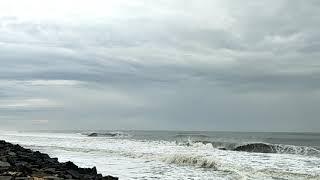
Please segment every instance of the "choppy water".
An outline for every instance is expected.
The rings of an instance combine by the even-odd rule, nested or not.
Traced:
[[[105,175],[117,176],[121,179],[216,179],[320,179],[320,134],[314,133],[247,133],[225,132],[199,132],[149,131],[123,131],[119,132],[107,131],[97,131],[97,137],[87,137],[94,131],[38,132],[6,132],[0,132],[0,139],[19,144],[25,147],[44,152],[54,157],[58,157],[60,161],[72,161],[81,166],[86,167],[96,166],[99,172]],[[243,145],[242,151],[233,151]],[[258,153],[267,150],[271,153]]]

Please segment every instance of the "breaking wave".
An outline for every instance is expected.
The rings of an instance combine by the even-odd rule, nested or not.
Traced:
[[[269,153],[288,154],[293,154],[309,156],[315,156],[320,157],[320,149],[318,149],[315,147],[300,146],[290,145],[278,144],[258,143],[251,143],[249,144],[241,145],[231,150],[238,151],[252,152],[263,153]]]
[[[170,163],[180,165],[187,165],[194,166],[202,168],[212,168],[216,170],[217,170],[217,164],[215,160],[213,159],[206,158],[201,156],[197,156],[186,154],[176,154],[163,158],[163,159],[166,163]]]
[[[200,168],[208,168],[212,169],[217,170],[217,164],[215,160],[213,158],[209,157],[202,156],[198,156],[191,154],[172,154],[170,155],[164,155],[160,157],[157,157],[161,160],[166,163],[170,164],[174,164],[184,166],[192,166]],[[96,153],[105,153],[119,155],[126,157],[135,158],[140,158],[151,159],[158,158],[152,154],[142,154],[134,152],[119,151],[113,150],[100,149],[88,148],[76,148],[72,147],[54,146],[47,146],[29,145],[28,148],[40,150],[47,149],[58,149],[71,152],[82,152],[89,153],[87,152]]]
[[[186,170],[182,173],[189,172],[195,176],[194,172],[203,173],[201,177],[205,179],[213,174],[230,179],[319,179],[318,166],[317,158],[311,157],[300,157],[283,155],[275,156],[271,154],[266,159],[264,154],[239,153],[235,151],[266,153],[297,154],[320,157],[320,150],[312,147],[275,144],[271,144],[260,142],[242,143],[218,141],[199,141],[191,140],[175,142],[171,140],[154,141],[113,138],[119,135],[109,135],[99,132],[96,136],[108,137],[112,138],[95,138],[85,137],[92,133],[85,133],[80,136],[71,137],[65,136],[56,139],[52,138],[48,142],[48,137],[43,138],[22,136],[20,141],[16,141],[16,136],[12,138],[15,142],[23,144],[29,148],[54,154],[60,153],[60,157],[72,157],[75,153],[80,162],[87,162],[87,157],[92,157],[92,162],[96,162],[96,158],[101,158],[102,166],[106,157],[124,163],[117,167],[125,166],[127,162],[133,162],[139,166],[158,169],[162,168],[171,170],[171,168]],[[107,132],[113,133],[124,134],[121,132]],[[304,161],[309,161],[306,165]],[[277,162],[279,157],[280,164]],[[191,180],[196,178],[187,178]]]
[[[206,145],[206,146],[210,145],[214,148],[222,150],[241,151],[247,152],[264,153],[269,153],[288,154],[292,154],[308,156],[313,156],[320,157],[320,147],[297,146],[293,145],[275,144],[263,143],[259,142],[255,143],[234,143],[230,142],[208,141],[193,141],[189,139],[188,141],[181,142],[177,142],[176,141],[177,145],[188,146],[195,146]]]
[[[129,137],[129,134],[121,132],[85,132],[87,133],[82,133],[82,135],[85,135],[89,137],[115,137],[120,138]]]

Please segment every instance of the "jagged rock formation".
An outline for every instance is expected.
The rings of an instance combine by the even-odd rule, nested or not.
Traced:
[[[81,168],[71,162],[60,163],[57,158],[50,158],[49,155],[21,147],[20,145],[15,145],[8,143],[4,141],[0,141],[0,180],[49,180],[72,179],[95,180],[117,180],[118,178],[110,176],[103,177],[102,175],[97,173],[96,167],[90,168]]]

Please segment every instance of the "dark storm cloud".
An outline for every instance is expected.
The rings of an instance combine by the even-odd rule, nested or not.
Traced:
[[[0,105],[1,115],[15,119],[10,125],[14,127],[17,121],[28,122],[24,119],[37,120],[44,120],[46,128],[59,129],[66,127],[81,128],[90,128],[133,129],[184,129],[292,131],[316,131],[318,112],[315,107],[320,106],[320,74],[319,51],[320,4],[316,1],[244,1],[177,1],[146,2],[142,4],[132,1],[118,7],[114,1],[111,15],[106,10],[101,14],[88,14],[89,10],[99,8],[99,2],[75,12],[80,17],[68,13],[70,9],[66,6],[55,17],[48,14],[39,14],[21,10],[16,14],[0,14]],[[10,122],[4,117],[0,117],[0,121]],[[50,7],[43,4],[40,10]],[[30,122],[25,128],[33,128]],[[59,7],[59,3],[51,5]]]

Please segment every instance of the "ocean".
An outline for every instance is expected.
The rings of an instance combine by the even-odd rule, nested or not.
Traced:
[[[59,161],[72,161],[81,167],[91,167],[96,166],[99,174],[116,176],[124,180],[135,179],[143,180],[156,179],[180,180],[191,179],[203,180],[248,179],[320,179],[320,133],[271,133],[217,132],[173,131],[48,131],[32,132],[0,131],[0,139],[49,154],[50,156],[59,158]]]

